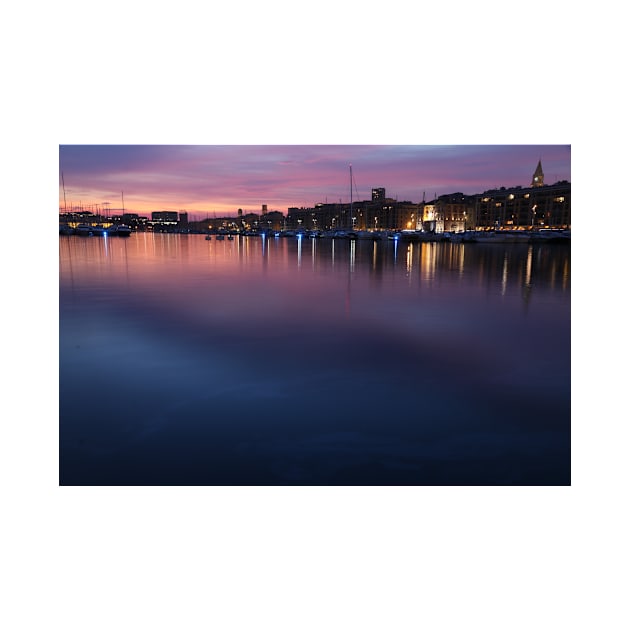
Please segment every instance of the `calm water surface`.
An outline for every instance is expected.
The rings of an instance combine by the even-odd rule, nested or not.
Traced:
[[[522,245],[376,242],[286,238],[236,237],[234,241],[206,241],[204,236],[139,233],[128,238],[60,236],[60,484],[65,485],[288,485],[438,485],[570,484],[570,247],[566,245]]]

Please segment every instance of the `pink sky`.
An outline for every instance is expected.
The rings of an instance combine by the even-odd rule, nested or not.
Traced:
[[[146,215],[155,210],[188,211],[191,219],[237,214],[237,210],[259,212],[264,203],[271,209],[286,213],[288,206],[310,206],[322,202],[350,201],[349,165],[352,164],[355,200],[369,199],[373,187],[385,187],[389,197],[416,202],[453,192],[472,194],[502,186],[528,186],[540,158],[547,184],[570,179],[571,145],[391,145],[235,145],[215,146],[193,145],[61,145],[59,152],[59,207],[64,208],[63,173],[66,206],[98,204],[112,213],[120,213],[123,196],[125,211]]]

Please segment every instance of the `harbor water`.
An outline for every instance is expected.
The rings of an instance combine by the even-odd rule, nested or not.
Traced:
[[[203,235],[134,233],[129,238],[60,236],[60,382],[59,425],[60,485],[570,485],[570,340],[571,327],[570,244],[501,244],[379,241],[253,236],[206,240]]]

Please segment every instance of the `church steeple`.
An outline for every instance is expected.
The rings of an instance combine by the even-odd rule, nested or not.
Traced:
[[[544,174],[542,169],[541,160],[539,160],[537,167],[533,175],[532,180],[531,187],[540,187],[544,185]]]

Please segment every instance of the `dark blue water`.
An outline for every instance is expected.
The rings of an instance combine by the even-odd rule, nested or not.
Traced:
[[[128,237],[60,237],[60,484],[65,485],[289,485],[441,485],[570,484],[570,247],[566,245],[409,243],[284,238],[238,237],[233,241],[206,241],[202,235],[155,235],[148,233]]]

